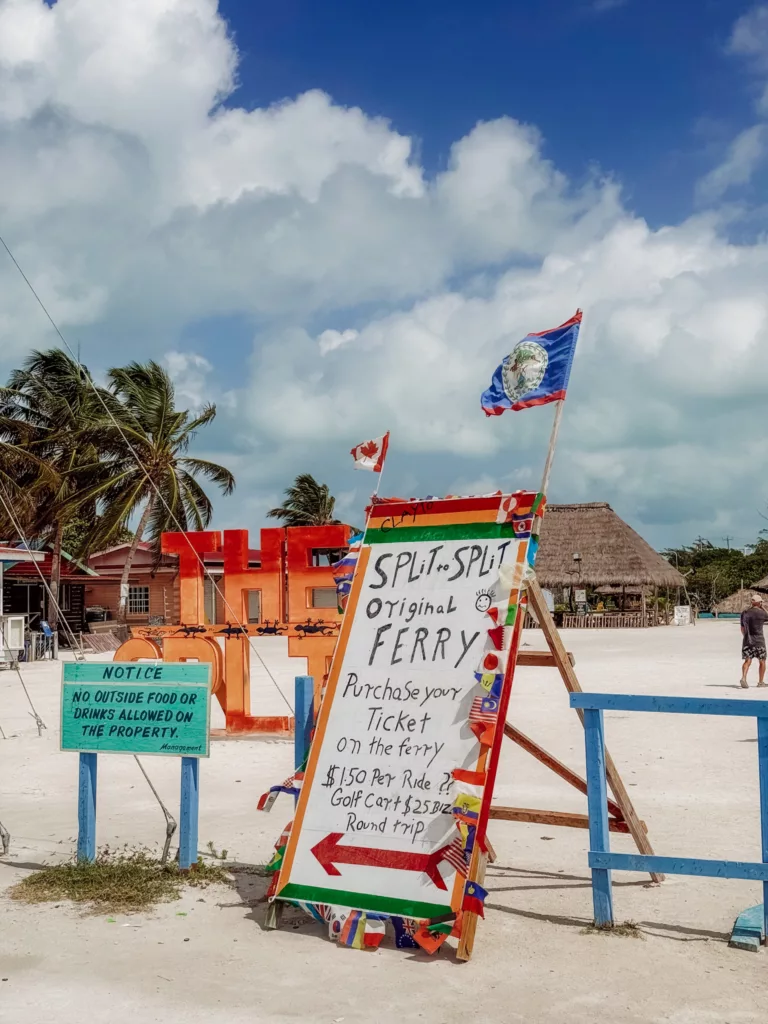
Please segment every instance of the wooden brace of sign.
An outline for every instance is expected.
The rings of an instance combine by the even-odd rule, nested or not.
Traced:
[[[548,608],[538,581],[531,575],[526,581],[528,603],[538,621],[549,648],[549,652],[520,652],[516,664],[551,666],[557,667],[568,693],[581,693],[582,689],[575,672],[572,656],[567,653]],[[608,800],[609,830],[631,834],[639,851],[646,855],[653,855],[653,849],[647,835],[647,827],[638,817],[614,762],[606,750],[606,778],[616,801]],[[544,810],[517,808],[492,805],[489,814],[490,819],[518,821],[589,829],[589,815]],[[573,771],[508,722],[505,722],[504,734],[570,784],[586,795],[587,781]],[[467,912],[457,954],[459,960],[471,959],[478,915]],[[483,885],[488,857],[477,850],[478,856],[474,858],[470,867],[470,877]],[[664,881],[664,874],[651,870],[651,879],[655,882]],[[578,711],[580,717],[583,724],[583,714]]]
[[[539,621],[540,625],[551,652],[521,652],[516,662],[520,665],[536,665],[557,667],[569,693],[582,692],[574,667],[573,655],[567,653],[547,607],[538,582],[533,577],[526,582],[529,604]],[[647,825],[638,818],[613,759],[607,754],[607,780],[616,798],[608,801],[608,809],[611,816],[609,827],[611,831],[632,835],[640,852],[651,855],[653,851],[647,836]],[[588,828],[588,815],[545,810],[514,808],[496,805],[491,807],[490,819],[509,820],[582,828]],[[586,796],[587,781],[514,726],[506,722],[504,728],[505,735]],[[654,882],[663,881],[663,875],[653,872],[651,876]]]

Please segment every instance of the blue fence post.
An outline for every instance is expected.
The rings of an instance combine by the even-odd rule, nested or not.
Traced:
[[[763,863],[768,863],[768,718],[758,716],[757,721],[758,755],[759,763],[759,781],[761,824],[762,858]],[[763,899],[764,933],[768,942],[768,881],[763,881]]]
[[[199,759],[192,757],[181,757],[181,793],[179,839],[179,868],[184,872],[197,865],[198,857],[199,784]]]
[[[97,787],[97,753],[79,753],[78,814],[78,827],[77,860],[92,862],[96,859],[96,809]]]
[[[295,747],[294,754],[295,768],[298,769],[305,760],[310,745],[311,733],[314,722],[314,681],[312,676],[296,676],[295,681]]]
[[[586,709],[584,713],[587,788],[589,823],[590,851],[597,853],[610,853],[603,714],[602,710]],[[611,879],[611,871],[604,868],[592,868],[593,903],[595,924],[599,926],[614,926]]]

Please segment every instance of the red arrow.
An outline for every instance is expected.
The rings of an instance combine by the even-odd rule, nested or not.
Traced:
[[[342,846],[338,843],[343,837],[344,833],[330,833],[310,850],[327,873],[336,876],[341,874],[335,864],[351,864],[387,868],[396,870],[425,872],[435,886],[443,890],[447,888],[438,868],[448,846],[430,854],[420,854],[401,851],[352,846]]]

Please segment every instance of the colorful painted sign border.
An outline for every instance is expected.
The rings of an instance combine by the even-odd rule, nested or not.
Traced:
[[[498,715],[499,723],[505,720],[524,615],[523,579],[526,571],[533,563],[538,541],[534,524],[544,512],[543,495],[520,492],[512,497],[499,494],[477,498],[463,498],[417,501],[385,501],[375,504],[371,510],[355,579],[341,630],[294,821],[281,863],[280,873],[273,892],[277,898],[308,903],[346,904],[351,907],[363,905],[372,911],[409,918],[428,919],[445,912],[442,905],[290,883],[290,872],[315,770],[328,721],[367,566],[373,545],[413,540],[478,539],[500,537],[529,541],[519,547],[504,625],[514,626]],[[477,868],[477,850],[485,850],[485,834],[503,733],[503,726],[495,729],[492,748],[482,747],[475,770],[487,775],[476,832],[476,848],[469,874]],[[457,872],[451,902],[456,913],[461,910],[465,886],[465,879]]]

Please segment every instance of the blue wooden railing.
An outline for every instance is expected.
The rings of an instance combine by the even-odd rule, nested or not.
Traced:
[[[763,882],[763,908],[766,931],[768,935],[768,701],[752,700],[670,697],[613,694],[571,693],[570,706],[584,711],[590,848],[588,861],[591,872],[595,923],[599,926],[613,926],[613,909],[611,869],[754,880]],[[749,717],[757,719],[757,737],[762,849],[762,862],[749,862],[612,853],[610,847],[605,767],[604,710]]]

